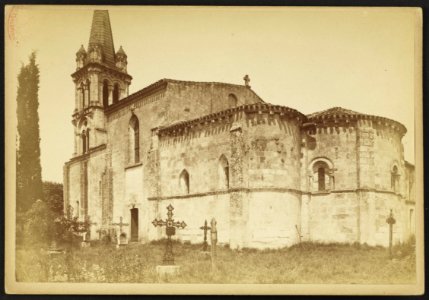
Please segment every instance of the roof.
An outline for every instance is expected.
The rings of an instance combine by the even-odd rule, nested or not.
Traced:
[[[111,27],[108,10],[94,10],[92,23],[90,37],[88,47],[88,52],[93,46],[97,45],[100,46],[104,59],[105,63],[111,66],[115,67],[115,55],[113,39]]]
[[[159,80],[128,96],[122,99],[115,104],[109,106],[106,111],[108,113],[115,111],[120,108],[126,106],[130,104],[134,101],[161,89],[166,87],[168,83],[183,84],[189,84],[204,85],[202,84],[211,85],[219,85],[239,87],[244,89],[248,89],[257,96],[261,103],[265,103],[253,90],[243,85],[234,84],[218,82],[201,82],[191,81],[177,80],[165,78]]]
[[[379,116],[365,114],[350,110],[339,107],[334,107],[329,109],[307,115],[308,121],[316,123],[324,123],[325,121],[329,121],[352,120],[358,120],[369,119],[377,122],[383,124],[387,125],[393,128],[398,130],[402,135],[406,133],[406,127],[402,124],[394,120]]]
[[[361,113],[354,111],[342,108],[343,107],[334,107],[329,109],[317,112],[307,115],[308,118],[312,118],[328,116],[337,115],[357,115],[361,114]]]
[[[267,103],[255,103],[251,104],[246,104],[221,111],[209,114],[193,119],[185,121],[181,120],[176,121],[172,123],[162,126],[152,128],[152,131],[158,131],[158,133],[179,132],[187,127],[191,127],[198,124],[212,123],[218,121],[222,121],[229,116],[237,112],[242,111],[246,113],[264,113],[285,115],[291,117],[295,118],[299,121],[302,121],[306,119],[306,116],[300,112],[294,109],[285,106],[275,105]]]

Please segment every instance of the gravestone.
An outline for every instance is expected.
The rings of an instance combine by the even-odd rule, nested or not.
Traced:
[[[170,204],[167,208],[168,212],[167,213],[168,218],[165,221],[156,219],[152,223],[155,227],[160,226],[165,226],[166,230],[167,239],[165,251],[163,260],[163,264],[156,267],[156,271],[158,275],[158,278],[162,280],[169,277],[178,275],[180,272],[180,266],[174,265],[174,259],[172,242],[171,237],[175,234],[176,228],[186,228],[186,224],[183,220],[182,222],[174,221],[173,217],[173,213],[174,207]]]
[[[203,250],[205,252],[207,252],[208,247],[207,238],[207,231],[211,229],[211,227],[207,226],[207,220],[205,220],[204,225],[205,226],[201,226],[200,229],[204,231],[204,235]]]
[[[88,232],[84,232],[82,238],[83,236],[83,239],[81,243],[81,247],[83,248],[90,247],[90,234],[89,236]]]
[[[122,231],[122,227],[130,225],[127,223],[123,223],[123,219],[121,215],[120,220],[120,222],[118,223],[113,223],[110,225],[119,226],[119,232],[117,240],[118,244],[117,243],[117,248],[119,248],[128,244],[128,239],[126,233]]]
[[[55,256],[56,254],[60,254],[64,253],[64,249],[63,249],[59,247],[58,246],[56,241],[52,241],[49,248],[48,247],[47,253],[50,255]]]
[[[393,213],[391,208],[390,213],[389,217],[386,220],[386,221],[389,225],[389,253],[391,259],[392,257],[392,248],[393,230],[393,226],[396,222],[395,218],[393,217]]]
[[[81,222],[77,222],[77,226],[78,225],[77,231],[81,233],[82,240],[80,244],[82,248],[90,247],[90,241],[91,227],[92,225],[96,225],[98,223],[92,222],[91,223],[89,216],[85,216],[85,220]]]
[[[217,230],[216,226],[217,222],[216,222],[215,218],[212,218],[211,223],[211,259],[212,271],[213,273],[216,269],[216,259],[217,253],[216,254],[217,235]]]

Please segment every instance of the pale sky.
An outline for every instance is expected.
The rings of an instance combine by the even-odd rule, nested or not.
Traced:
[[[73,127],[70,119],[74,108],[74,85],[70,76],[75,70],[75,54],[82,43],[87,50],[93,9],[108,9],[116,52],[121,44],[128,56],[128,72],[133,77],[130,94],[162,78],[197,81],[210,81],[243,84],[243,76],[249,73],[252,89],[268,103],[288,106],[306,114],[336,106],[369,114],[379,115],[399,121],[409,129],[403,140],[406,160],[414,163],[414,103],[415,93],[414,70],[415,66],[414,53],[416,11],[411,9],[343,8],[245,8],[164,7],[62,6],[16,7],[6,11],[5,22],[7,95],[13,95],[5,100],[13,105],[16,101],[17,76],[22,62],[27,64],[29,54],[35,49],[40,70],[39,111],[40,120],[42,180],[62,182],[62,167],[73,153]]]

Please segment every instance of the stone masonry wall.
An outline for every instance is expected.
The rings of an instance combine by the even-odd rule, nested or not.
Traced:
[[[300,195],[296,193],[270,191],[255,191],[249,194],[249,218],[248,222],[249,240],[246,246],[257,248],[276,248],[290,246],[299,242],[300,206]]]
[[[338,193],[319,193],[311,196],[309,208],[309,239],[313,241],[324,242],[356,242],[358,239],[358,200],[355,192],[340,192]]]
[[[358,174],[357,169],[357,160],[356,127],[353,123],[334,126],[320,127],[303,133],[303,144],[301,164],[301,186],[303,193],[301,207],[301,230],[304,240],[314,240],[324,242],[355,242],[358,238],[358,209],[359,203],[355,191],[357,187]],[[327,183],[328,190],[319,192],[316,180],[317,176],[312,167],[314,162],[322,159],[332,163],[333,173],[333,182]]]
[[[311,184],[314,179],[314,175],[312,170],[310,170],[311,163],[319,158],[325,158],[332,162],[334,169],[335,190],[348,190],[357,188],[356,135],[356,128],[352,126],[343,126],[339,127],[329,127],[321,128],[319,127],[314,135],[309,136],[314,139],[314,145],[307,145],[304,151],[306,151],[306,160],[302,162],[303,173],[306,177],[313,176],[309,179],[310,183],[309,191],[317,191],[317,188]]]
[[[237,100],[237,106],[248,104],[261,102],[260,98],[250,89],[244,86],[229,84],[218,83],[180,82],[171,81],[168,85],[167,93],[169,101],[169,106],[168,113],[170,122],[174,122],[178,120],[189,120],[213,113],[225,110],[234,106],[229,97],[230,94],[234,94]]]
[[[248,186],[254,188],[278,188],[298,190],[300,189],[300,139],[300,124],[295,120],[290,120],[277,114],[249,114],[247,118],[248,134],[247,132],[248,140],[246,141],[249,152],[249,175]]]
[[[295,142],[300,139],[299,124],[294,120],[289,120],[276,114],[248,114],[244,112],[237,112],[221,120],[211,120],[183,128],[167,134],[161,131],[158,143],[159,159],[159,175],[160,181],[159,196],[152,200],[152,211],[156,212],[156,217],[165,218],[165,207],[171,203],[175,208],[175,215],[180,221],[183,216],[185,222],[189,223],[186,229],[177,231],[178,238],[193,241],[202,239],[199,227],[205,219],[209,220],[214,216],[218,221],[218,230],[224,242],[228,242],[232,248],[243,247],[266,247],[275,236],[280,237],[278,245],[289,245],[297,242],[298,238],[296,227],[299,222],[300,211],[299,180],[299,147]],[[227,158],[229,166],[229,190],[220,187],[219,168],[219,160],[222,155]],[[179,183],[179,176],[184,169],[189,173],[189,194],[183,191]],[[252,179],[252,174],[257,174],[257,168],[263,169],[266,178],[262,180],[258,177]],[[162,237],[164,233],[161,229],[154,229],[148,235]],[[271,237],[261,237],[262,227],[271,233]],[[252,165],[251,159],[261,160],[261,156],[264,162]],[[272,217],[268,211],[273,207],[278,214]],[[219,206],[215,208],[217,200]]]

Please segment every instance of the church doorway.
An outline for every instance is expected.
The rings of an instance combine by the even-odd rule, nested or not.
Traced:
[[[134,208],[130,210],[131,212],[131,241],[133,242],[137,242],[138,240],[138,209],[136,208]]]

